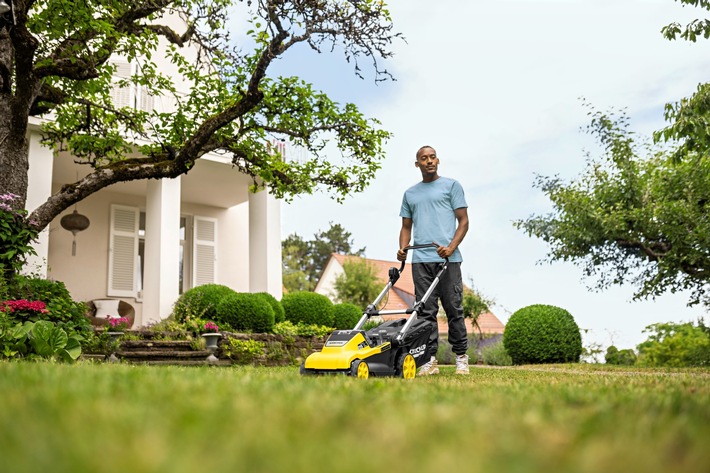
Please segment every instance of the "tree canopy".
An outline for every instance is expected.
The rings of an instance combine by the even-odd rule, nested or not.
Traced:
[[[299,43],[316,50],[341,50],[359,75],[362,59],[372,62],[376,81],[391,78],[380,62],[392,55],[390,47],[397,38],[386,6],[382,1],[362,0],[144,0],[131,3],[117,0],[44,0],[13,0],[14,10],[0,17],[0,169],[0,194],[17,194],[19,206],[24,206],[27,194],[28,148],[27,134],[30,118],[43,119],[44,142],[70,152],[73,159],[91,168],[89,175],[65,186],[28,216],[32,226],[39,231],[69,206],[113,183],[150,178],[173,178],[189,171],[197,159],[212,151],[222,153],[242,172],[252,177],[257,188],[265,185],[278,197],[288,197],[323,187],[338,199],[363,189],[373,177],[383,157],[383,145],[389,136],[375,119],[365,117],[354,104],[339,104],[296,77],[275,77],[269,74],[270,66]],[[177,104],[176,112],[168,113],[131,106],[119,107],[110,94],[114,87],[140,87],[153,97],[163,97]],[[285,161],[270,143],[280,138],[306,150],[309,157],[301,161]],[[160,54],[179,67],[180,75],[189,83],[189,90],[183,90],[155,63]],[[248,15],[247,41],[235,42],[233,17]],[[112,57],[128,58],[136,67],[129,75],[119,76]],[[325,153],[327,143],[333,143],[340,156]]]
[[[669,124],[664,128],[654,133],[654,139],[658,142],[671,142],[678,145],[671,155],[675,161],[679,161],[692,154],[707,154],[710,149],[710,84],[701,82],[693,95],[675,102],[668,103],[665,107],[665,118]],[[710,39],[710,19],[696,19],[684,26],[675,21],[661,29],[664,38],[671,40],[682,39],[693,42],[699,38]],[[710,1],[704,0],[675,0],[680,3],[697,7],[710,11]]]
[[[570,261],[582,266],[586,276],[598,276],[598,289],[629,282],[636,286],[636,299],[684,290],[691,291],[690,303],[698,303],[706,297],[710,275],[710,157],[706,154],[691,153],[682,161],[676,161],[673,154],[647,144],[638,144],[628,129],[628,121],[624,115],[616,117],[595,111],[590,129],[604,147],[605,153],[602,159],[590,161],[585,172],[575,181],[564,183],[557,177],[538,177],[536,184],[552,201],[554,212],[517,221],[516,226],[551,245],[547,257],[549,261]]]

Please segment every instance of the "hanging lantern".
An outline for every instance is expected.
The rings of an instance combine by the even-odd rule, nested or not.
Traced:
[[[72,252],[72,256],[76,256],[76,234],[79,232],[84,230],[89,227],[90,223],[89,219],[86,216],[79,214],[75,207],[74,212],[61,218],[60,225],[65,229],[73,233]]]

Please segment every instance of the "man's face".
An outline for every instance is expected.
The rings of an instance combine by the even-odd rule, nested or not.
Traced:
[[[417,167],[421,170],[423,176],[432,176],[436,175],[438,170],[439,160],[434,149],[429,147],[425,147],[420,150],[417,154],[417,159],[415,165]]]

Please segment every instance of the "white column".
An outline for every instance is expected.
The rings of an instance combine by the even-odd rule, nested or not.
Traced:
[[[29,163],[26,208],[30,213],[49,199],[52,193],[52,181],[54,152],[51,148],[43,146],[40,142],[41,137],[39,133],[30,131],[28,135],[29,143]],[[43,277],[47,277],[47,266],[49,243],[49,225],[39,235],[37,240],[33,245],[37,254],[29,257],[25,269],[34,274],[38,274]]]
[[[282,297],[282,272],[280,202],[264,190],[257,193],[249,193],[249,244],[250,292],[268,292],[278,299]]]
[[[143,287],[143,314],[142,325],[169,317],[173,305],[179,294],[179,244],[180,200],[181,180],[177,179],[148,180],[146,212],[145,263]]]

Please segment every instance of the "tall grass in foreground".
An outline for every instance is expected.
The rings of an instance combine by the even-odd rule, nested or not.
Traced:
[[[410,380],[390,379],[361,380],[343,377],[301,378],[297,368],[208,367],[192,368],[96,364],[0,363],[0,472],[98,473],[107,472],[359,472],[367,471],[544,472],[710,472],[710,370],[660,371],[635,371],[587,369],[582,365],[504,369],[473,369],[469,377],[456,377],[448,366],[440,376]]]

